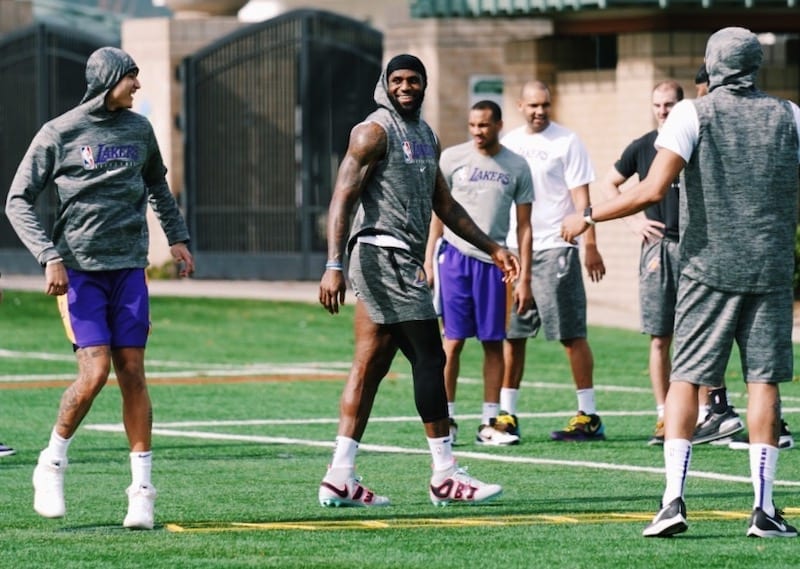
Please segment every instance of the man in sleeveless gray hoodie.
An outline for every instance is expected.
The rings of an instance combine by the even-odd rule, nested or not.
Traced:
[[[433,472],[428,492],[433,505],[461,502],[474,503],[494,498],[502,492],[500,485],[483,483],[459,468],[453,456],[444,383],[445,357],[432,296],[424,270],[425,249],[432,210],[458,235],[490,255],[509,283],[519,272],[519,260],[484,234],[453,198],[438,165],[440,145],[431,128],[419,117],[427,81],[426,69],[418,58],[404,54],[391,59],[375,87],[375,100],[379,108],[352,129],[346,156],[342,159],[329,209],[328,228],[328,262],[320,284],[319,301],[332,314],[338,313],[346,288],[342,267],[346,244],[350,256],[350,280],[356,296],[354,324],[355,343],[353,364],[340,401],[340,419],[333,458],[319,489],[319,500],[322,506],[386,506],[390,500],[362,486],[355,472],[355,455],[367,424],[377,390],[399,348],[411,363],[416,407],[423,422],[433,460]],[[349,233],[350,214],[358,201],[358,208]]]
[[[123,419],[130,446],[132,482],[127,491],[130,504],[122,525],[137,529],[153,529],[155,490],[151,482],[151,444],[152,410],[144,374],[144,353],[150,325],[148,294],[145,277],[149,241],[146,216],[148,202],[162,225],[182,277],[194,271],[193,259],[188,249],[189,233],[167,184],[165,168],[152,127],[146,118],[129,110],[139,87],[138,68],[132,58],[119,48],[107,47],[95,51],[88,59],[86,69],[87,91],[78,106],[45,124],[35,136],[18,169],[7,196],[6,213],[18,236],[45,269],[45,293],[57,297],[68,337],[73,344],[79,368],[78,378],[65,390],[48,446],[41,453],[33,477],[35,511],[46,518],[63,518],[66,510],[63,489],[69,443],[106,381],[113,363],[123,400]],[[36,198],[54,184],[59,204],[51,236],[47,235],[35,212]]]
[[[693,433],[697,417],[698,386],[720,387],[734,340],[739,347],[748,396],[747,422],[750,435],[749,458],[755,497],[747,535],[755,537],[795,537],[798,531],[785,521],[771,499],[777,464],[780,411],[779,383],[791,381],[793,375],[792,332],[794,245],[797,215],[800,111],[796,104],[764,94],[754,84],[764,54],[756,36],[744,28],[725,28],[709,37],[704,58],[710,81],[710,92],[704,98],[682,101],[674,107],[656,140],[657,154],[646,179],[619,197],[564,220],[561,234],[570,240],[596,222],[627,216],[659,200],[684,166],[687,186],[680,199],[680,245],[681,267],[676,310],[675,344],[671,382],[666,401],[664,456],[667,481],[659,512],[642,534],[647,537],[667,537],[687,530],[684,486],[691,459]]]

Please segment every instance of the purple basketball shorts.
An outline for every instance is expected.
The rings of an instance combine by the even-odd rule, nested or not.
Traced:
[[[504,340],[509,312],[509,289],[503,281],[502,272],[492,263],[482,261],[465,255],[446,242],[438,258],[441,289],[442,315],[445,338],[456,340],[476,337],[481,341],[497,341]]]
[[[128,347],[145,347],[150,329],[149,300],[146,278],[144,269],[128,269],[104,271],[81,271],[68,268],[69,286],[67,294],[57,298],[67,336],[77,349],[94,346],[108,345],[113,349]]]

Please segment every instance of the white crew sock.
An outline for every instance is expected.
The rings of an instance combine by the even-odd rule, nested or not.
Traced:
[[[686,477],[691,463],[692,448],[691,441],[684,439],[667,439],[664,443],[664,458],[666,477],[666,485],[662,500],[662,506],[666,506],[676,498],[683,498]]]
[[[132,485],[134,488],[142,486],[152,486],[151,480],[152,462],[152,451],[130,452],[130,461],[132,477]]]
[[[578,405],[578,409],[588,415],[596,414],[597,413],[595,398],[595,393],[593,388],[588,388],[586,389],[580,389],[576,391]]]
[[[434,472],[448,470],[456,463],[452,451],[452,440],[449,435],[444,437],[431,438],[427,438],[433,461],[433,468]]]
[[[754,508],[761,508],[768,516],[773,516],[775,512],[773,501],[773,489],[779,452],[779,448],[764,444],[754,444],[750,443],[749,451],[751,478],[754,490]]]
[[[332,470],[336,469],[340,473],[344,474],[347,476],[351,475],[355,470],[355,460],[359,444],[358,441],[348,437],[341,436],[337,436],[332,460],[329,469]]]
[[[449,402],[447,403],[448,411],[448,417],[452,419],[456,418],[455,417],[456,409],[456,403],[454,402]]]
[[[515,416],[517,412],[517,405],[519,394],[519,389],[507,388],[501,388],[500,397],[500,409]]]
[[[51,433],[48,445],[46,449],[46,454],[51,460],[58,461],[66,459],[68,449],[74,437],[66,439],[60,436],[54,428]]]
[[[482,416],[481,425],[490,425],[490,419],[493,419],[497,417],[500,407],[499,403],[493,403],[484,401],[482,407]]]

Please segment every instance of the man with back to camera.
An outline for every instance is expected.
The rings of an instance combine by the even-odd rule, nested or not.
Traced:
[[[746,450],[749,446],[749,438],[747,432],[739,432],[742,428],[735,428],[738,424],[743,426],[739,417],[729,400],[725,384],[723,379],[723,386],[711,389],[701,387],[699,394],[699,423],[694,433],[693,444],[708,442],[715,445],[724,444],[735,450]],[[709,86],[709,78],[704,63],[699,69],[695,77],[696,94],[698,98],[707,95]],[[794,447],[794,440],[785,420],[781,417],[778,447],[782,450],[787,450]]]
[[[773,502],[773,487],[779,455],[780,409],[779,384],[793,379],[793,280],[800,152],[800,108],[793,103],[770,96],[756,89],[755,80],[764,56],[755,33],[735,27],[719,30],[708,39],[704,58],[710,81],[708,96],[676,104],[656,140],[657,153],[646,179],[618,197],[563,220],[562,237],[572,240],[595,222],[627,216],[661,200],[675,177],[685,168],[686,189],[681,198],[681,271],[676,309],[675,347],[666,404],[664,453],[666,484],[658,513],[642,533],[646,537],[666,537],[686,531],[685,483],[692,456],[692,439],[697,419],[698,386],[720,387],[734,341],[739,347],[743,375],[748,391],[747,423],[750,437],[749,458],[754,497],[747,535],[754,537],[797,537],[797,529],[786,522]],[[736,231],[729,230],[732,216],[736,218]]]

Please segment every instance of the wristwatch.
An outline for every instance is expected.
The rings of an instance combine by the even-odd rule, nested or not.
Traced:
[[[588,206],[584,209],[583,216],[585,221],[588,225],[593,226],[597,223],[592,219],[592,206]]]

